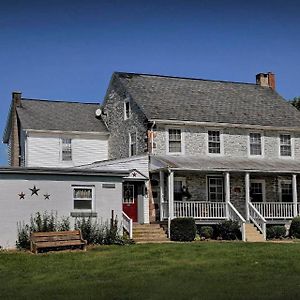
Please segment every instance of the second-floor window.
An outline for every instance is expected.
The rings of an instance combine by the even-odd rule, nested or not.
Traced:
[[[291,136],[287,134],[281,134],[280,137],[280,156],[284,156],[287,157],[292,156]]]
[[[61,143],[61,155],[62,161],[71,161],[72,159],[72,139],[68,138],[62,138]]]
[[[130,118],[131,114],[131,108],[130,103],[128,99],[126,99],[124,103],[124,120],[126,120]]]
[[[221,152],[221,146],[220,131],[213,131],[209,130],[208,133],[208,152],[212,154],[220,154]]]
[[[135,131],[133,134],[132,132],[129,136],[130,147],[129,148],[129,156],[133,156],[137,154],[137,136]]]
[[[250,155],[262,155],[262,151],[261,134],[259,133],[250,133],[250,137],[249,135],[250,141]]]
[[[182,140],[181,129],[169,129],[168,132],[169,146],[168,144],[169,149],[168,153],[181,153],[182,144]]]

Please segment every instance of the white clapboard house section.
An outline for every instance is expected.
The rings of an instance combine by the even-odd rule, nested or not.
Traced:
[[[108,143],[109,133],[104,122],[96,113],[100,106],[96,103],[83,103],[62,101],[42,100],[22,98],[20,93],[14,92],[12,98],[12,102],[5,131],[4,132],[3,142],[8,144],[9,160],[11,166],[36,167],[72,167],[108,159]]]
[[[71,168],[32,168],[9,167],[5,168],[0,168],[0,244],[1,248],[14,248],[17,237],[17,222],[28,224],[30,221],[30,216],[40,212],[40,213],[53,211],[57,216],[59,220],[62,217],[68,217],[71,224],[74,224],[75,219],[79,217],[92,217],[100,222],[109,222],[112,212],[119,222],[122,222],[122,186],[123,178],[129,176],[129,172],[124,171],[110,170],[90,170]]]

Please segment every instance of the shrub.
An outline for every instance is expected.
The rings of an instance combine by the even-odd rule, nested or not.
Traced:
[[[241,235],[240,226],[237,221],[229,220],[227,220],[217,224],[215,231],[216,238],[220,238],[226,240],[230,240],[241,239]]]
[[[267,239],[280,239],[285,237],[286,235],[286,230],[285,226],[281,225],[275,225],[273,226],[267,227],[266,236],[267,234]]]
[[[293,218],[291,224],[289,234],[290,236],[296,238],[300,238],[300,216]]]
[[[200,226],[199,232],[200,236],[206,238],[204,239],[209,239],[213,237],[213,228],[210,226],[202,226],[201,228]]]
[[[24,223],[18,222],[17,225],[17,238],[16,245],[17,249],[21,250],[24,249],[29,249],[30,247],[30,226]]]
[[[195,239],[196,233],[196,229],[195,220],[192,218],[176,218],[172,220],[171,219],[170,232],[171,236],[171,240],[176,241],[192,241]]]

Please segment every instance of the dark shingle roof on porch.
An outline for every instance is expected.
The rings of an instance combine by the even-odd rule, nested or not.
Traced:
[[[23,129],[48,130],[69,131],[92,132],[108,132],[107,128],[102,120],[95,117],[95,110],[100,107],[100,104],[94,103],[85,103],[61,101],[40,100],[34,99],[26,99],[22,98],[21,102],[22,106],[17,108],[17,112]]]
[[[187,121],[241,124],[282,127],[295,127],[300,126],[300,112],[287,102],[276,92],[270,88],[248,83],[231,82],[184,78],[166,76],[117,72],[115,74],[119,79],[127,91],[142,110],[148,119],[174,120]]]
[[[153,171],[163,169],[169,169],[191,171],[217,171],[248,172],[293,173],[300,173],[300,166],[298,161],[291,159],[261,159],[239,158],[212,157],[184,156],[171,156],[151,156],[150,163],[150,169]]]

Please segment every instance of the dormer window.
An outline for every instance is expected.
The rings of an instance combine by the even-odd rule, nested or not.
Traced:
[[[61,155],[62,161],[72,161],[72,139],[68,138],[62,138],[61,141]]]
[[[126,120],[130,118],[131,114],[131,108],[129,99],[126,99],[124,103],[124,120]]]
[[[137,136],[136,132],[134,132],[129,135],[129,156],[133,156],[137,154]]]

